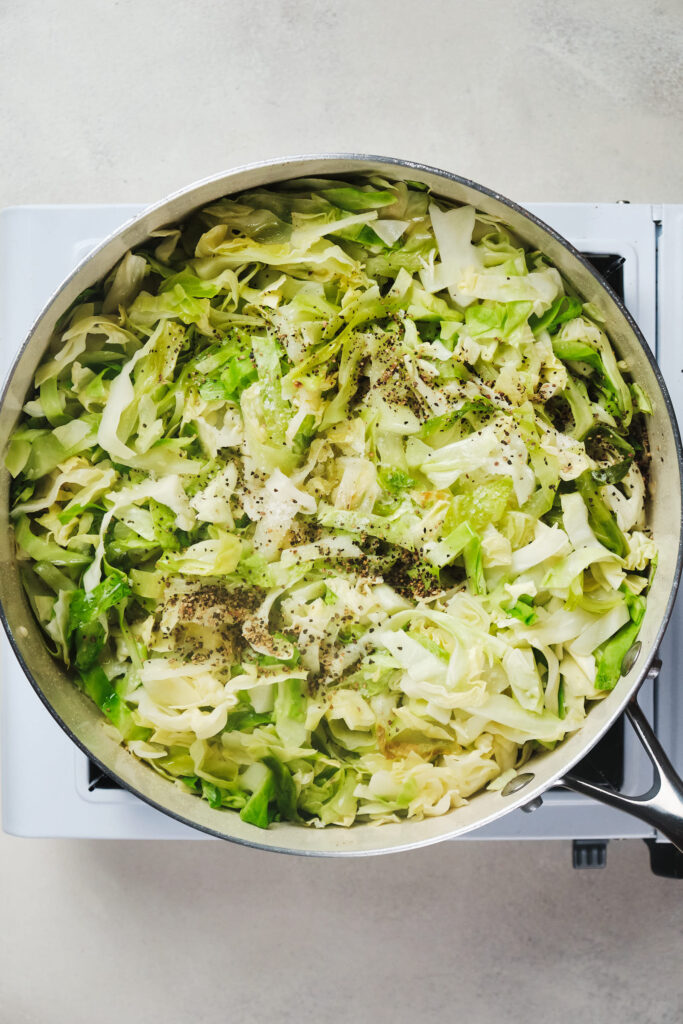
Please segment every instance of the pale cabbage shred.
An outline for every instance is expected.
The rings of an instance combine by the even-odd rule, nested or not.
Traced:
[[[645,483],[634,457],[633,413],[649,411],[645,394],[628,383],[600,325],[541,254],[528,253],[499,222],[466,206],[453,208],[418,186],[366,177],[352,181],[304,180],[221,200],[124,259],[101,286],[77,302],[36,374],[36,385],[6,457],[15,482],[13,518],[27,593],[54,651],[113,722],[127,748],[161,773],[259,826],[285,817],[317,826],[442,815],[488,784],[500,787],[538,746],[551,747],[582,725],[589,705],[614,685],[643,615],[647,572],[657,553],[645,525]]]

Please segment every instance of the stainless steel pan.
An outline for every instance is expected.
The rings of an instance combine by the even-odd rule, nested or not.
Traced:
[[[101,279],[127,251],[143,242],[153,230],[181,220],[191,211],[227,194],[298,176],[342,175],[371,171],[426,183],[438,196],[473,205],[504,220],[529,246],[546,252],[577,292],[601,309],[613,345],[652,398],[654,411],[650,421],[652,468],[650,520],[660,553],[659,567],[649,598],[639,644],[632,650],[628,670],[611,694],[592,708],[583,727],[554,750],[534,756],[523,773],[501,792],[482,792],[446,815],[421,821],[316,830],[283,823],[263,832],[242,821],[236,813],[211,809],[206,802],[184,792],[127,753],[105,732],[100,711],[74,686],[46,648],[20,583],[8,513],[9,481],[5,470],[0,479],[0,612],[13,649],[38,696],[73,741],[120,784],[155,807],[185,823],[222,838],[275,851],[319,855],[358,855],[409,849],[457,836],[486,824],[520,806],[533,804],[550,786],[561,784],[636,815],[660,830],[683,850],[683,786],[664,754],[634,698],[645,675],[657,672],[656,653],[669,618],[681,572],[681,440],[665,385],[645,341],[624,306],[576,250],[548,226],[509,200],[468,180],[424,165],[372,156],[330,155],[291,158],[246,166],[195,184],[143,212],[103,243],[81,263],[50,300],[30,332],[11,371],[0,406],[0,445],[4,451],[37,367],[49,343],[56,321],[83,290]],[[654,780],[651,792],[633,799],[579,780],[570,771],[625,710],[654,763]]]

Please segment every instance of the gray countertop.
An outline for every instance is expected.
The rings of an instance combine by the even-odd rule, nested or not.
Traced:
[[[410,158],[454,170],[519,199],[683,202],[683,10],[679,0],[555,3],[549,0],[303,2],[140,0],[27,0],[0,5],[0,207],[18,203],[150,201],[197,178],[240,163],[299,152],[364,151]],[[551,1020],[665,1024],[682,1020],[681,958],[683,883],[652,877],[642,842],[611,843],[606,871],[573,872],[568,843],[453,843],[387,858],[331,862],[278,857],[222,844],[20,840],[0,835],[0,1020],[13,1024],[111,1024],[115,1021],[174,1022],[406,1022],[465,1018],[477,1024],[550,1016]]]

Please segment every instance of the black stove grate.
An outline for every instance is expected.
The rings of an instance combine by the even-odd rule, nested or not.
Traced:
[[[596,254],[585,252],[584,256],[618,295],[623,301],[624,295],[623,270],[625,259],[623,256],[615,254]]]
[[[109,775],[98,766],[92,760],[88,759],[88,791],[92,792],[96,790],[116,790],[121,788],[117,781]]]
[[[624,771],[624,717],[620,717],[577,767],[577,773],[589,781],[610,785],[617,789],[623,784]],[[623,271],[624,257],[614,254],[601,254],[585,253],[583,254],[619,296],[623,299]],[[108,790],[120,788],[117,782],[92,762],[89,762],[88,790]]]

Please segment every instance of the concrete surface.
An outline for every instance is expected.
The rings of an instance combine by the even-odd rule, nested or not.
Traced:
[[[554,3],[550,0],[455,2],[296,2],[140,0],[28,0],[0,3],[0,203],[150,201],[192,180],[242,162],[302,151],[357,150],[415,158],[469,175],[518,199],[683,201],[682,75],[683,11],[679,0]],[[477,1024],[549,1017],[559,1024],[575,1021],[672,1024],[683,1019],[681,977],[683,883],[653,878],[642,843],[611,844],[606,872],[572,872],[567,844],[452,844],[391,858],[352,862],[315,862],[270,856],[224,845],[23,841],[1,836],[0,841],[0,1023],[109,1024],[120,1021],[257,1024],[403,1022],[465,1019]]]

